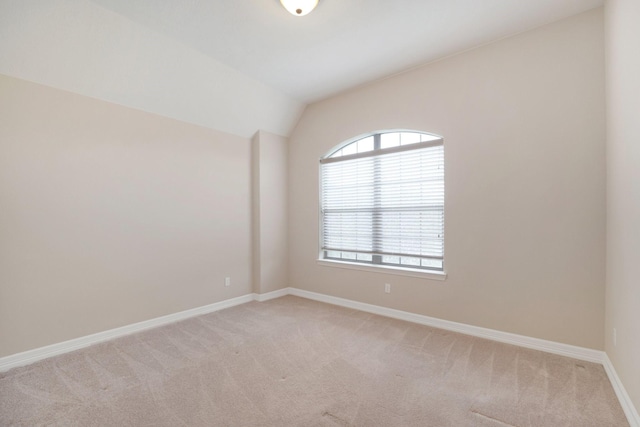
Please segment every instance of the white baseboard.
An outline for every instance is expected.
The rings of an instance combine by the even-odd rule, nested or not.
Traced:
[[[388,308],[336,297],[293,288],[288,292],[292,295],[349,308],[429,326],[461,333],[523,347],[597,363],[603,363],[604,357],[604,352],[596,350],[535,338],[464,324]]]
[[[290,293],[290,288],[284,288],[278,290],[262,294],[258,294],[254,293],[254,300],[260,302],[262,302],[277,298],[291,294]]]
[[[24,366],[34,362],[144,330],[172,323],[192,317],[217,311],[253,301],[262,302],[288,295],[292,295],[300,297],[420,324],[523,347],[602,364],[610,380],[631,427],[640,427],[640,417],[608,357],[605,352],[500,331],[449,321],[393,309],[294,288],[286,288],[263,294],[249,294],[200,307],[164,316],[71,340],[0,358],[0,373],[15,367]]]
[[[628,420],[630,427],[640,427],[640,416],[619,377],[611,361],[605,352],[603,366],[613,387],[615,392]]]
[[[535,338],[478,327],[355,301],[293,288],[286,288],[263,294],[251,294],[172,314],[47,346],[0,358],[0,372],[16,367],[26,365],[50,357],[72,351],[105,341],[200,315],[209,313],[252,301],[262,302],[288,295],[292,295],[402,320],[488,339],[592,362],[605,364],[604,352]]]
[[[0,358],[0,373],[15,367],[24,366],[47,358],[66,353],[123,336],[175,322],[199,315],[206,314],[250,302],[256,299],[255,294],[249,294],[238,297],[160,317],[78,338],[31,350]]]
[[[210,313],[253,301],[261,302],[281,297],[289,294],[289,287],[271,292],[262,294],[253,293],[207,305],[140,322],[82,337],[0,358],[0,373],[15,367],[24,366],[47,358],[66,353],[130,334],[172,323],[192,317]]]
[[[640,417],[632,401],[617,374],[606,352],[569,345],[500,331],[478,327],[388,308],[294,288],[289,288],[289,294],[300,297],[317,301],[345,307],[442,329],[479,337],[514,345],[596,363],[602,364],[606,372],[631,427],[640,427]]]

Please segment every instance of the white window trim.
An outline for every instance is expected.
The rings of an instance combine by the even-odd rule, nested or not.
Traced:
[[[316,261],[318,265],[327,267],[338,268],[371,272],[382,274],[388,274],[439,281],[445,281],[448,275],[444,269],[441,271],[423,268],[418,269],[387,264],[371,264],[365,263],[344,261],[324,258],[321,243],[323,236],[322,224],[319,220],[320,225],[318,229],[318,244],[320,252]],[[320,163],[329,163],[340,160],[329,157],[334,153],[340,149],[370,135],[395,132],[416,132],[418,131],[402,129],[391,129],[378,131],[370,134],[364,134],[349,140],[338,147],[331,150],[330,154],[320,159]],[[424,142],[419,144],[426,146],[443,144],[443,137],[438,137],[438,139]],[[367,157],[373,155],[379,155],[372,152],[365,152],[367,153],[345,156],[349,158]],[[394,149],[385,149],[388,151],[404,151],[416,147],[405,146]],[[322,189],[318,194],[318,206],[320,211],[322,204]],[[318,179],[321,180],[321,170],[319,167],[318,172]],[[435,136],[426,132],[417,132]],[[446,267],[443,262],[443,267]]]
[[[371,272],[382,274],[389,274],[426,279],[440,281],[445,281],[447,278],[447,273],[433,270],[417,269],[378,264],[370,265],[362,263],[357,263],[319,258],[317,260],[317,264],[321,266]]]

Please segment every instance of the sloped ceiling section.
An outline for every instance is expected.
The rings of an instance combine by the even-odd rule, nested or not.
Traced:
[[[104,7],[195,49],[301,101],[311,103],[363,84],[493,41],[565,18],[602,5],[602,0],[320,0],[317,9],[303,18],[293,17],[281,7],[279,0],[91,0]]]
[[[0,0],[0,73],[200,125],[248,138],[259,128],[280,135],[288,135],[304,108],[303,104],[289,96],[233,69],[192,48],[143,26],[87,0]]]

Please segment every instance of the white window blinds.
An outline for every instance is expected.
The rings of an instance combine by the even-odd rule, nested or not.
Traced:
[[[437,270],[443,270],[444,232],[444,152],[442,139],[430,140],[387,148],[380,148],[381,135],[375,135],[375,149],[364,152],[321,159],[321,249],[323,258],[374,264],[383,264]]]

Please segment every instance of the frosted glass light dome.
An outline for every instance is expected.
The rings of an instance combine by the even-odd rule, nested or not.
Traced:
[[[318,4],[318,0],[280,0],[281,4],[284,6],[287,11],[296,16],[302,16],[306,15],[312,11]]]

